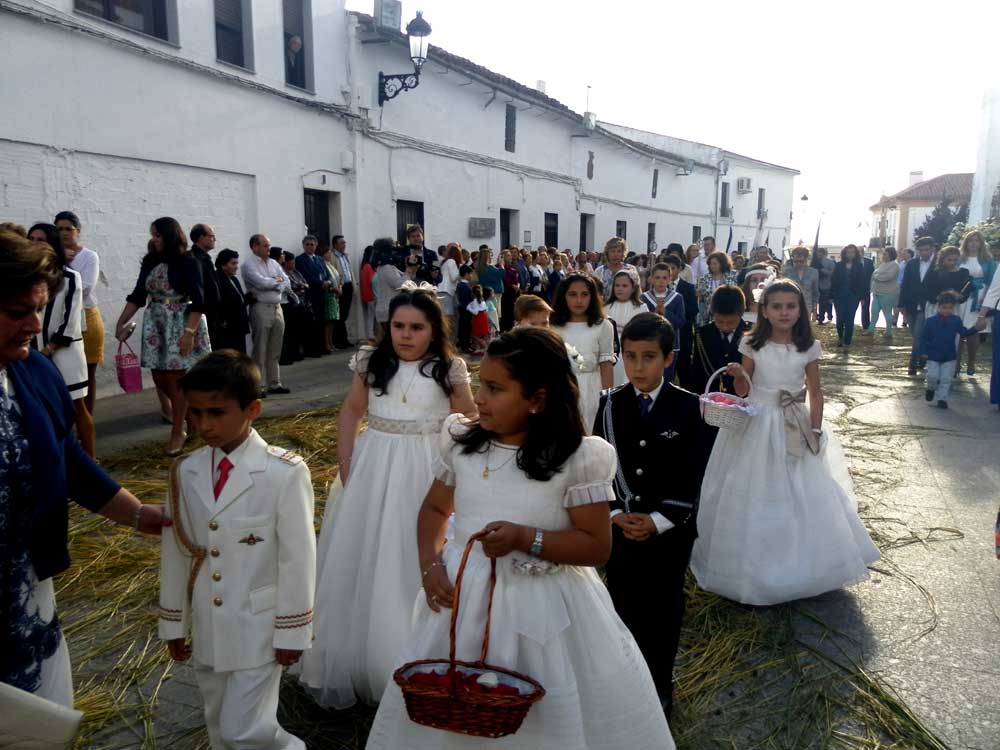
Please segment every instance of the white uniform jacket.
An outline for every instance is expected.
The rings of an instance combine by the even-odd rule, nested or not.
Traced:
[[[274,661],[274,648],[304,650],[311,645],[315,579],[316,541],[314,527],[314,498],[310,473],[301,456],[269,445],[253,430],[242,455],[233,467],[218,500],[214,499],[212,449],[205,446],[182,461],[178,469],[180,517],[189,539],[208,552],[195,581],[191,606],[186,592],[193,557],[181,543],[174,528],[164,528],[161,545],[161,587],[159,617],[159,638],[176,639],[191,635],[194,659],[218,672],[255,668]]]

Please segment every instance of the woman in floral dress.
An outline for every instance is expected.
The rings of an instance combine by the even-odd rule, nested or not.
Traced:
[[[116,334],[119,340],[125,340],[129,334],[127,325],[141,307],[147,308],[143,317],[141,365],[152,370],[153,381],[171,402],[172,428],[166,454],[173,456],[180,455],[187,436],[183,428],[187,402],[177,385],[178,378],[201,357],[211,351],[204,311],[203,281],[199,264],[189,252],[187,239],[178,222],[169,216],[152,222],[147,253],[142,260],[138,280],[117,323]]]

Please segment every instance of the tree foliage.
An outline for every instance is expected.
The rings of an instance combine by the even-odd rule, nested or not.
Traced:
[[[944,244],[957,224],[964,223],[968,220],[968,205],[961,205],[953,210],[950,206],[949,198],[944,198],[934,209],[930,216],[914,231],[914,240],[922,237],[929,236],[939,243]]]

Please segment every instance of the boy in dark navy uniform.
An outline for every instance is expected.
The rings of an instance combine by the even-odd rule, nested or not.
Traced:
[[[713,321],[696,329],[690,388],[699,393],[703,392],[710,376],[716,371],[732,363],[740,363],[743,357],[738,351],[739,343],[750,327],[742,318],[745,308],[745,299],[742,291],[738,286],[726,285],[718,288],[711,298],[710,307]],[[721,382],[712,388],[728,393],[734,393],[732,376],[722,375]]]
[[[603,393],[592,433],[609,441],[617,449],[619,464],[614,486],[616,499],[611,505],[613,548],[606,570],[608,588],[618,614],[632,632],[648,664],[668,718],[672,707],[673,671],[685,605],[684,580],[697,532],[696,521],[698,498],[713,439],[702,421],[698,397],[664,380],[663,373],[674,357],[674,329],[668,321],[654,313],[642,313],[633,318],[621,332],[622,355],[629,384]]]

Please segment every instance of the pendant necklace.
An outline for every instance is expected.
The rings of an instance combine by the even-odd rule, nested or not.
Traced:
[[[492,448],[492,442],[487,451],[486,460],[486,465],[482,473],[483,479],[489,479],[491,472],[497,472],[508,464],[517,454],[517,450],[514,450],[510,456],[498,466],[491,469],[489,465],[489,455]]]
[[[415,381],[416,377],[420,374],[419,367],[419,363],[415,368],[414,372],[409,383],[402,391],[401,400],[403,404],[407,403],[407,394],[410,389]]]

